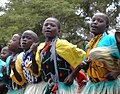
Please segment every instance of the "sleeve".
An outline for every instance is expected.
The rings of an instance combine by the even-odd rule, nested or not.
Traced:
[[[40,50],[44,47],[45,43],[42,43],[38,46],[35,58],[36,62],[38,66],[38,72],[40,73],[36,74],[34,73],[31,68],[32,60],[30,63],[27,68],[28,68],[28,69],[33,75],[37,77],[40,76],[41,65],[40,56]]]
[[[81,62],[82,60],[83,62],[84,58],[85,54],[86,54],[84,50],[77,48],[77,46],[72,44],[65,40],[57,40],[56,46],[56,50],[58,54],[59,55],[63,58],[74,68],[76,68]]]
[[[32,61],[30,61],[29,66],[28,64],[27,68],[35,77],[39,77],[40,76],[40,72],[37,74],[34,73],[31,68]],[[40,70],[38,65],[38,72]]]
[[[22,79],[22,81],[20,82],[17,80],[12,69],[10,76],[15,83],[19,85],[23,85],[25,83],[25,79],[23,74],[22,65],[21,67],[22,61],[22,53],[20,53],[17,58],[16,63],[15,61],[15,66],[17,71],[20,75]]]

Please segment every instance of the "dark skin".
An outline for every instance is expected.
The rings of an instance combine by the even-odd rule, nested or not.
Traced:
[[[89,66],[89,62],[91,61],[84,61],[80,63],[72,72],[72,73],[65,78],[64,83],[65,84],[68,86],[72,85],[73,84],[73,80],[74,80],[78,72],[82,69],[87,70]]]
[[[32,45],[36,44],[38,38],[37,35],[32,31],[31,30],[27,30],[22,34],[22,38],[21,38],[21,46],[24,51],[27,54],[27,52],[31,52],[32,51],[34,53],[32,50],[33,50],[34,47]],[[21,77],[20,74],[16,74],[17,71],[16,70],[14,63],[13,64],[11,64],[11,66],[14,72],[14,75],[15,75],[16,79],[20,82],[22,81],[22,79]],[[33,63],[33,65],[31,65],[32,70],[34,68],[33,72],[34,71],[34,73],[38,74],[38,71],[36,71],[38,69],[38,66],[36,66],[36,63],[35,64]],[[34,54],[33,54],[33,58],[34,58]],[[18,79],[18,78],[20,78]],[[35,43],[34,42],[35,42]],[[34,67],[35,67],[35,68]]]
[[[104,34],[102,33],[107,32],[109,25],[109,20],[107,16],[108,15],[106,15],[103,13],[97,13],[93,16],[92,21],[90,26],[90,30],[94,35],[95,36],[96,36],[100,34]],[[88,69],[90,60],[89,61],[88,59],[86,64],[84,63],[80,63],[82,64],[78,65],[77,69],[76,67],[75,69],[65,80],[64,82],[65,84],[70,86],[73,82],[73,80],[76,76],[80,69],[88,70],[86,69]],[[117,77],[120,73],[119,69],[120,71],[120,64],[117,69],[105,75],[104,77],[111,81],[112,80],[116,79]]]
[[[25,31],[22,35],[21,41],[21,45],[24,50],[24,52],[28,53],[26,52],[32,52],[33,53],[32,56],[32,61],[34,61],[35,57],[35,53],[38,45],[37,40],[38,40],[38,36],[32,31],[29,30]],[[31,67],[31,68],[35,74],[38,74],[38,70],[37,72],[38,68],[38,67],[36,63],[32,62]]]
[[[51,17],[47,18],[44,22],[42,32],[45,36],[46,38],[46,40],[47,42],[57,37],[60,31],[60,24],[58,20],[54,18]],[[34,73],[38,73],[38,70],[37,71],[36,66],[38,68],[38,66],[35,59],[35,55],[37,51],[37,46],[39,45],[35,43],[30,47],[34,50],[32,50],[33,54],[32,63],[32,67],[31,67]]]
[[[1,54],[0,55],[2,60],[5,62],[6,62],[7,57],[10,56],[11,52],[10,54],[10,51],[7,46],[3,48],[2,47]]]
[[[9,66],[13,71],[15,75],[16,76],[18,81],[22,81],[21,75],[20,77],[19,74],[16,69],[15,66],[15,62],[17,58],[17,54],[19,50],[20,46],[20,35],[16,34],[15,33],[8,44],[8,49],[12,52],[13,58],[11,58],[9,65]],[[6,69],[7,68],[3,67],[2,71],[4,75],[4,80],[8,81],[7,78],[8,80],[6,73]]]
[[[119,74],[120,76],[120,65],[117,66],[119,67],[115,68],[117,69],[105,75],[104,77],[111,81],[116,79],[118,76]],[[116,40],[118,49],[120,53],[120,32],[116,32],[115,35]]]

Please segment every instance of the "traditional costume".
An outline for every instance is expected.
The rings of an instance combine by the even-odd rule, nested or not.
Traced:
[[[45,83],[45,87],[42,93],[43,94],[50,94],[54,93],[59,94],[77,94],[77,92],[78,86],[76,81],[74,80],[73,84],[70,86],[68,86],[63,83],[65,78],[72,72],[72,67],[75,68],[79,65],[81,61],[82,61],[85,54],[85,52],[83,50],[79,49],[74,45],[65,40],[61,40],[57,38],[54,39],[50,41],[45,43],[41,43],[38,48],[36,55],[36,61],[39,67],[38,66],[38,71],[40,71],[42,75],[42,77]]]
[[[42,94],[40,93],[41,91],[41,87],[40,89],[41,84],[40,86],[41,77],[38,75],[33,74],[31,73],[29,67],[30,69],[30,62],[32,58],[32,53],[31,52],[26,54],[27,53],[21,52],[18,56],[18,57],[15,64],[17,72],[19,73],[22,79],[22,81],[20,82],[17,80],[13,72],[11,73],[11,77],[17,84],[22,85],[25,83],[27,84],[25,89],[24,94]],[[35,77],[36,76],[38,77]]]
[[[108,81],[104,76],[111,71],[115,70],[111,68],[106,66],[107,64],[106,65],[101,62],[95,61],[96,60],[91,60],[90,64],[89,62],[89,67],[87,71],[88,77],[89,77],[89,81],[81,93],[82,94],[118,94],[118,92],[120,85],[120,81],[119,77],[116,79],[112,81]],[[114,36],[110,36],[105,33],[104,32],[102,36],[102,34],[96,36],[90,41],[86,47],[86,56],[87,60],[89,58],[89,54],[92,49],[99,47],[111,47],[112,49],[116,49],[116,51],[113,51],[115,52],[110,55],[114,57],[117,59],[120,59],[120,55],[118,49],[116,45],[116,41]],[[113,65],[114,68],[117,68],[118,64],[118,61],[116,60],[116,61]],[[106,57],[102,57],[103,59]],[[109,64],[109,61],[108,62]]]

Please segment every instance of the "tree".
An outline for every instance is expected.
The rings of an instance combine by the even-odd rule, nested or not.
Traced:
[[[5,14],[1,16],[0,17],[0,34],[2,35],[0,39],[1,42],[4,37],[5,42],[9,41],[10,37],[15,33],[21,33],[25,30],[27,29],[31,29],[35,31],[38,34],[40,42],[44,40],[43,38],[42,29],[42,25],[44,20],[48,17],[53,16],[59,19],[61,23],[61,32],[60,37],[66,39],[74,44],[78,45],[80,47],[84,48],[86,42],[85,42],[89,35],[89,31],[88,26],[90,25],[86,22],[90,20],[86,18],[91,18],[94,13],[98,11],[100,11],[108,14],[112,20],[111,24],[114,28],[117,22],[116,19],[117,15],[118,16],[120,8],[119,4],[119,0],[8,0],[11,2],[7,3],[6,8],[2,8],[2,11],[5,11]],[[112,11],[106,11],[107,7],[109,7],[113,2],[114,4],[116,9]]]

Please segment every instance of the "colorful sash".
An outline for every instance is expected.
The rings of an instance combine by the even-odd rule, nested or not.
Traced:
[[[109,72],[100,62],[92,61],[91,61],[89,65],[89,67],[87,71],[89,77],[91,81],[95,82],[104,81],[107,79],[103,78],[105,77],[103,76]],[[89,42],[87,51],[86,58],[88,58],[88,55],[91,49],[95,48],[99,42],[102,36],[102,34],[101,34],[97,36],[96,36]]]

